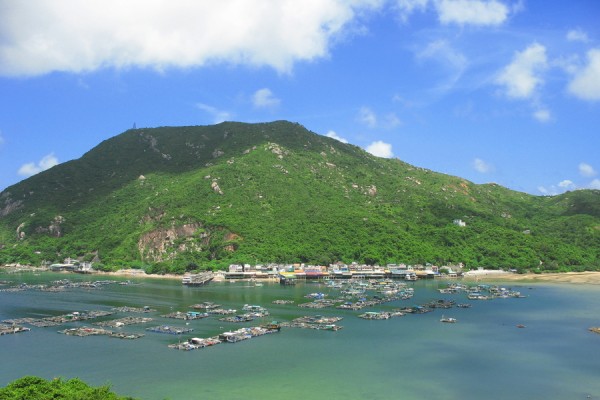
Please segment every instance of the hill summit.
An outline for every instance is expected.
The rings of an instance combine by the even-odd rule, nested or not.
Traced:
[[[230,263],[302,262],[324,264],[336,262],[438,264],[462,263],[469,267],[508,267],[520,269],[595,269],[600,267],[600,190],[584,190],[551,197],[537,197],[492,184],[477,185],[466,180],[410,165],[396,159],[376,158],[358,147],[315,134],[296,123],[278,121],[254,124],[227,122],[211,126],[168,127],[132,129],[101,143],[78,159],[63,163],[12,186],[0,193],[0,263],[27,262],[32,263],[53,262],[72,257],[112,267],[143,267],[152,272],[181,272],[189,268],[225,266]]]

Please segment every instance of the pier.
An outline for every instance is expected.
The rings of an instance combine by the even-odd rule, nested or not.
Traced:
[[[191,274],[185,275],[182,279],[182,284],[188,286],[201,286],[206,284],[214,279],[214,274],[210,271],[198,274]]]

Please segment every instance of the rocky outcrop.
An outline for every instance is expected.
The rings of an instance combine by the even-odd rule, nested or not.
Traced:
[[[10,192],[4,192],[0,197],[0,218],[8,215],[17,210],[23,206],[23,202],[20,200],[15,200],[17,201],[12,200]]]
[[[169,228],[160,228],[142,235],[138,241],[138,249],[143,260],[152,261],[161,261],[172,258],[175,253],[191,250],[202,251],[202,241],[208,234],[203,232],[199,232],[202,225],[199,223],[191,223],[178,226],[173,226]]]
[[[198,252],[208,251],[212,257],[221,250],[229,252],[233,252],[237,250],[237,242],[241,237],[221,227],[210,229],[206,228],[200,223],[190,223],[182,225],[156,229],[142,235],[138,241],[138,249],[143,261],[158,262],[168,260],[175,258],[177,254],[191,251]]]
[[[61,237],[62,235],[62,230],[61,226],[65,221],[64,217],[63,217],[59,215],[55,217],[53,221],[49,226],[49,231],[51,235],[57,237]]]
[[[211,184],[211,186],[212,190],[220,195],[222,195],[224,194],[220,187],[219,186],[216,180],[213,180]]]

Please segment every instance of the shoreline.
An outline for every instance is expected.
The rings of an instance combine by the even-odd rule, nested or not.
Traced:
[[[473,270],[465,273],[461,279],[472,282],[483,281],[511,281],[557,283],[600,285],[600,271],[550,273],[532,274],[534,273],[520,274],[496,270]],[[136,269],[122,269],[115,271],[108,272],[100,271],[95,271],[86,275],[111,276],[129,278],[140,278],[163,279],[181,280],[184,275],[168,274],[161,275],[157,274],[147,274],[145,271]],[[15,270],[12,272],[38,272],[47,271],[47,268],[22,265],[17,266],[11,265],[1,265],[0,270]]]
[[[486,270],[482,271],[468,271],[462,279],[470,281],[492,281],[497,280],[501,281],[530,282],[558,283],[583,284],[600,285],[600,271],[574,272],[532,274],[534,273],[519,274],[508,272],[492,270]]]

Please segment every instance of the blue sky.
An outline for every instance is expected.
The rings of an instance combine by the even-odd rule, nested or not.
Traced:
[[[481,183],[494,182],[512,189],[537,195],[557,194],[570,190],[600,187],[600,1],[486,0],[235,0],[204,1],[160,0],[0,0],[0,190],[54,165],[78,158],[97,144],[132,127],[205,125],[226,121],[260,122],[284,119],[300,123],[312,131],[357,145],[380,157],[396,157],[411,164]]]

